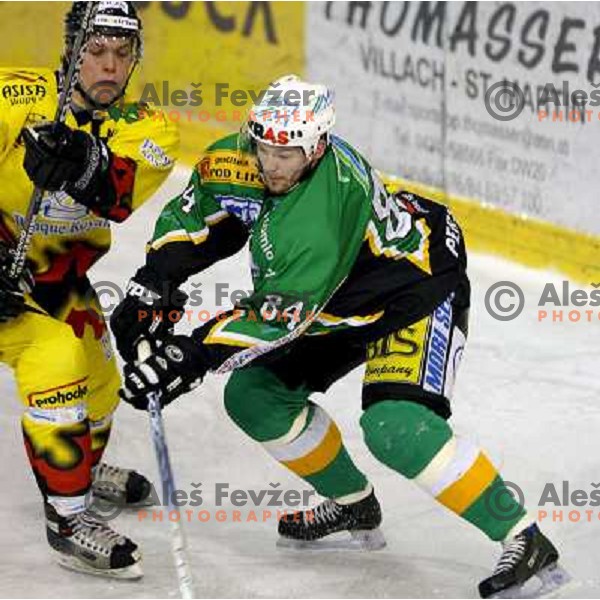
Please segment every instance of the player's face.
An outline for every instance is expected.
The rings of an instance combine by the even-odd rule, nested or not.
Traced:
[[[309,163],[302,148],[296,147],[275,147],[259,142],[257,145],[257,155],[258,159],[261,164],[265,184],[270,193],[275,194],[283,194],[290,190],[300,179]]]
[[[80,84],[85,91],[97,104],[108,105],[120,94],[127,80],[134,61],[134,40],[130,38],[124,38],[95,35],[91,38],[84,56],[80,73]]]

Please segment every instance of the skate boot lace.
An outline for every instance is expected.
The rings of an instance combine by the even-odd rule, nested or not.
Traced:
[[[511,540],[503,544],[503,552],[494,571],[494,575],[504,572],[509,571],[515,567],[523,557],[527,544],[527,538],[523,535],[517,535]]]
[[[120,490],[124,490],[128,480],[130,472],[129,470],[103,463],[99,463],[94,472],[94,482],[96,486],[103,487],[114,486]]]
[[[73,533],[72,538],[75,541],[81,546],[109,557],[114,546],[126,543],[126,538],[95,518],[85,512],[73,516],[68,519],[68,524]]]
[[[317,524],[322,522],[324,523],[328,523],[336,520],[341,511],[341,507],[335,501],[331,500],[326,500],[326,501],[317,506],[313,510],[314,520]]]

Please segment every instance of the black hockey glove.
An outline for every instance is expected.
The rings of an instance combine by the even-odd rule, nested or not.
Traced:
[[[15,281],[8,276],[13,262],[15,250],[4,241],[0,241],[0,323],[5,322],[18,316],[23,313],[26,309],[24,294],[32,291],[34,284],[33,276],[29,268],[25,267],[19,281]]]
[[[32,182],[45,190],[52,191],[63,190],[76,200],[83,204],[95,198],[99,179],[109,166],[110,154],[105,144],[93,136],[82,131],[72,129],[61,123],[46,123],[35,127],[28,127],[23,130],[23,137],[25,144],[24,168]]]
[[[208,356],[202,345],[185,336],[167,336],[148,358],[142,362],[125,365],[123,376],[123,387],[119,393],[122,399],[136,408],[142,410],[146,410],[148,405],[148,393],[153,392],[160,392],[160,404],[164,407],[182,394],[187,393],[199,385],[208,369]]]
[[[185,304],[188,298],[187,294],[175,287],[160,283],[158,275],[146,267],[141,267],[128,284],[125,297],[112,313],[110,319],[110,327],[115,338],[118,351],[125,361],[132,362],[137,359],[137,345],[142,338],[147,339],[153,348],[157,348],[157,343],[165,336],[173,334],[175,325],[181,318]]]

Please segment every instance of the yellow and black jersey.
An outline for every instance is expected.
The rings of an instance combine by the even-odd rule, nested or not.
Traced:
[[[177,155],[179,140],[177,127],[161,112],[125,102],[125,110],[113,109],[76,115],[69,111],[66,124],[95,135],[105,141],[112,154],[111,166],[107,174],[110,199],[99,209],[92,210],[76,202],[64,192],[46,193],[37,220],[28,259],[36,278],[35,300],[51,313],[56,313],[45,284],[62,289],[59,295],[64,296],[68,288],[77,286],[77,280],[85,280],[85,273],[111,246],[111,222],[121,222],[155,193],[173,168]],[[56,73],[48,69],[3,68],[0,74],[0,239],[16,240],[25,220],[33,186],[23,168],[24,148],[21,133],[23,128],[53,119],[57,108],[59,82]]]

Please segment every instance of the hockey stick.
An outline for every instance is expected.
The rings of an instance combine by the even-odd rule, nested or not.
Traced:
[[[187,556],[186,542],[180,521],[179,510],[174,503],[174,492],[176,488],[170,461],[161,411],[159,392],[151,392],[147,395],[152,437],[162,483],[163,501],[166,497],[169,515],[176,511],[178,517],[174,520],[169,518],[171,525],[171,548],[179,583],[181,597],[185,599],[195,598],[193,578]],[[149,341],[142,341],[137,345],[138,360],[143,361],[151,355],[151,347]]]
[[[76,36],[74,41],[69,65],[58,101],[57,109],[54,118],[54,123],[64,123],[74,90],[78,80],[83,58],[84,50],[93,27],[94,21],[98,8],[98,2],[88,2],[82,20],[81,27]],[[29,204],[25,222],[20,234],[12,264],[8,275],[15,281],[19,280],[24,268],[27,254],[34,232],[36,219],[40,210],[44,193],[43,189],[36,186],[32,194]]]

